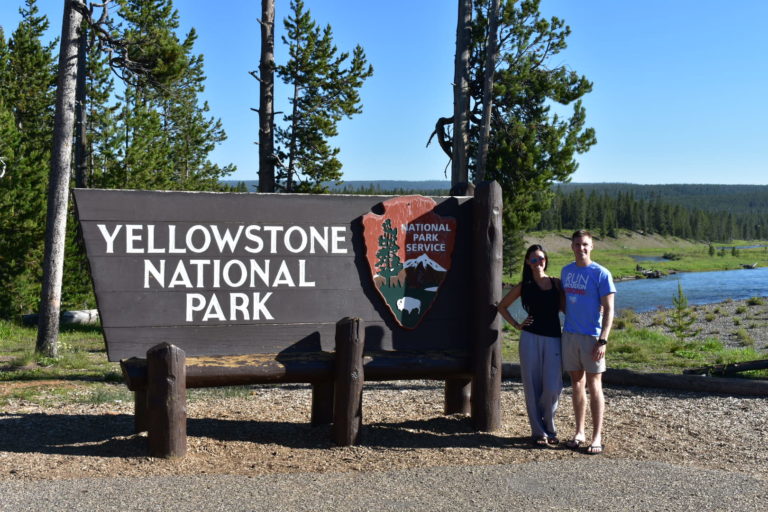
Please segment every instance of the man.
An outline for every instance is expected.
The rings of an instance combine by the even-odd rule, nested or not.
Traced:
[[[562,336],[562,357],[564,370],[571,376],[576,430],[574,438],[566,443],[569,448],[584,449],[585,453],[595,455],[603,452],[602,432],[604,401],[601,377],[606,368],[605,354],[614,314],[614,295],[616,291],[610,271],[591,260],[593,245],[592,236],[587,230],[579,230],[572,234],[571,245],[576,260],[565,266],[561,273],[562,285],[566,296],[565,319]],[[586,393],[589,389],[592,423],[592,441],[587,445],[585,433]]]

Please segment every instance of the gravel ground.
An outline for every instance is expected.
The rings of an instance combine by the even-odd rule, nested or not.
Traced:
[[[525,483],[524,474],[546,474],[552,466],[589,478],[583,467],[611,468],[624,478],[605,483],[605,492],[612,491],[617,508],[653,509],[650,503],[620,501],[635,495],[634,481],[657,470],[686,479],[716,490],[726,474],[737,489],[741,481],[749,491],[738,493],[747,505],[754,496],[768,496],[768,401],[764,399],[640,388],[606,388],[605,454],[594,458],[560,447],[553,449],[532,448],[520,382],[503,382],[502,397],[503,422],[500,431],[476,434],[466,416],[442,416],[443,389],[440,382],[409,381],[392,383],[367,383],[364,391],[362,440],[359,446],[340,448],[331,444],[329,427],[312,427],[308,424],[311,398],[309,385],[255,386],[246,391],[192,395],[188,404],[188,455],[182,460],[162,460],[146,457],[146,436],[133,434],[132,403],[42,405],[21,401],[11,403],[0,412],[0,491],[30,490],[64,480],[70,491],[90,479],[111,478],[109,486],[119,489],[121,478],[180,479],[200,479],[265,482],[274,477],[289,482],[293,477],[305,482],[362,482],[381,474],[383,478],[428,478],[421,473],[442,474],[459,488],[476,475],[491,474]],[[702,318],[719,306],[701,309],[702,325],[712,330],[719,325],[721,336],[733,329],[734,318],[751,316],[746,328],[764,351],[766,306],[755,306],[742,313],[735,312],[743,303],[721,304],[717,318],[707,321]],[[573,432],[570,387],[563,390],[558,423],[563,440]],[[570,502],[570,509],[585,508],[587,498],[572,490],[570,497],[541,502],[543,511]],[[691,485],[677,482],[671,488],[694,497]],[[637,315],[636,324],[653,323],[653,313]],[[524,505],[528,486],[518,501],[504,501],[512,505]],[[368,510],[364,502],[348,501],[359,504],[344,510]],[[672,500],[670,510],[688,510]],[[748,505],[724,508],[749,510]],[[698,509],[718,509],[699,503]],[[454,491],[444,490],[439,495],[450,496]],[[297,504],[294,510],[312,510]]]
[[[360,446],[340,448],[332,446],[329,427],[312,427],[308,424],[311,396],[308,386],[255,387],[249,397],[197,399],[188,404],[188,454],[183,460],[159,460],[146,457],[146,437],[133,434],[130,404],[70,405],[43,408],[29,404],[14,405],[0,415],[0,479],[60,479],[109,476],[188,475],[224,474],[259,475],[278,473],[368,471],[459,465],[511,464],[579,459],[585,456],[566,449],[533,449],[529,444],[529,430],[523,404],[522,386],[516,382],[504,382],[502,395],[503,421],[501,430],[491,433],[474,433],[467,417],[441,415],[443,392],[439,383],[420,381],[367,385],[364,394],[364,426]],[[638,388],[606,389],[606,452],[602,458],[663,462],[686,466],[740,472],[768,481],[768,451],[764,445],[768,432],[768,403],[765,399],[709,395]],[[573,431],[570,388],[565,388],[558,425],[564,439]]]

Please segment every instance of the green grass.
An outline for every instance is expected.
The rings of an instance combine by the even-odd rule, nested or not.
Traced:
[[[120,382],[122,378],[118,364],[107,361],[103,338],[99,327],[64,327],[59,335],[59,356],[55,359],[48,358],[35,353],[36,328],[26,327],[0,319],[0,366],[6,369],[0,372],[0,381],[23,380],[42,380],[51,379]]]
[[[607,363],[610,368],[627,369],[643,372],[664,373],[681,373],[682,369],[702,366],[747,361],[765,358],[767,354],[755,350],[753,341],[742,341],[743,348],[728,348],[718,340],[710,338],[702,341],[692,341],[680,342],[675,338],[652,329],[621,328],[612,330],[607,356]],[[503,359],[507,362],[520,362],[518,349],[519,331],[506,331],[502,347]],[[768,378],[768,371],[753,372],[752,377]]]

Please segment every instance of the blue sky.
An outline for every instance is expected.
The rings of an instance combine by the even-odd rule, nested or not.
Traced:
[[[764,23],[768,16],[768,2],[761,0],[738,0],[728,3],[705,0],[647,0],[641,3],[615,0],[542,0],[541,9],[546,16],[560,16],[572,29],[568,50],[555,57],[554,64],[564,64],[594,81],[594,91],[585,98],[588,124],[596,129],[598,144],[579,158],[580,168],[571,178],[576,182],[768,184],[768,142],[765,131],[768,114],[768,37],[764,36]],[[455,0],[368,2],[357,0],[304,0],[318,23],[332,25],[337,45],[343,51],[361,43],[376,71],[361,91],[364,113],[342,123],[335,143],[340,149],[346,180],[393,179],[420,180],[445,179],[447,160],[435,143],[425,146],[437,118],[452,114],[451,86],[457,9]],[[259,0],[232,0],[216,3],[193,0],[175,0],[184,31],[194,26],[199,35],[196,51],[205,55],[206,95],[214,116],[221,118],[229,138],[212,156],[218,164],[235,163],[238,168],[232,179],[257,179],[257,114],[249,109],[258,105],[258,83],[247,73],[259,66]],[[9,35],[18,22],[19,0],[0,0],[0,23]],[[49,16],[54,34],[61,26],[62,0],[37,0],[41,11]],[[279,39],[283,19],[288,13],[288,0],[277,0],[277,58],[280,63],[285,54]]]

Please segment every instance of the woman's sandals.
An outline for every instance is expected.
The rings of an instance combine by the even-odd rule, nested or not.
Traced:
[[[541,437],[533,437],[532,442],[535,446],[543,448],[552,448],[556,447],[561,443],[557,437],[547,437],[543,436]]]

